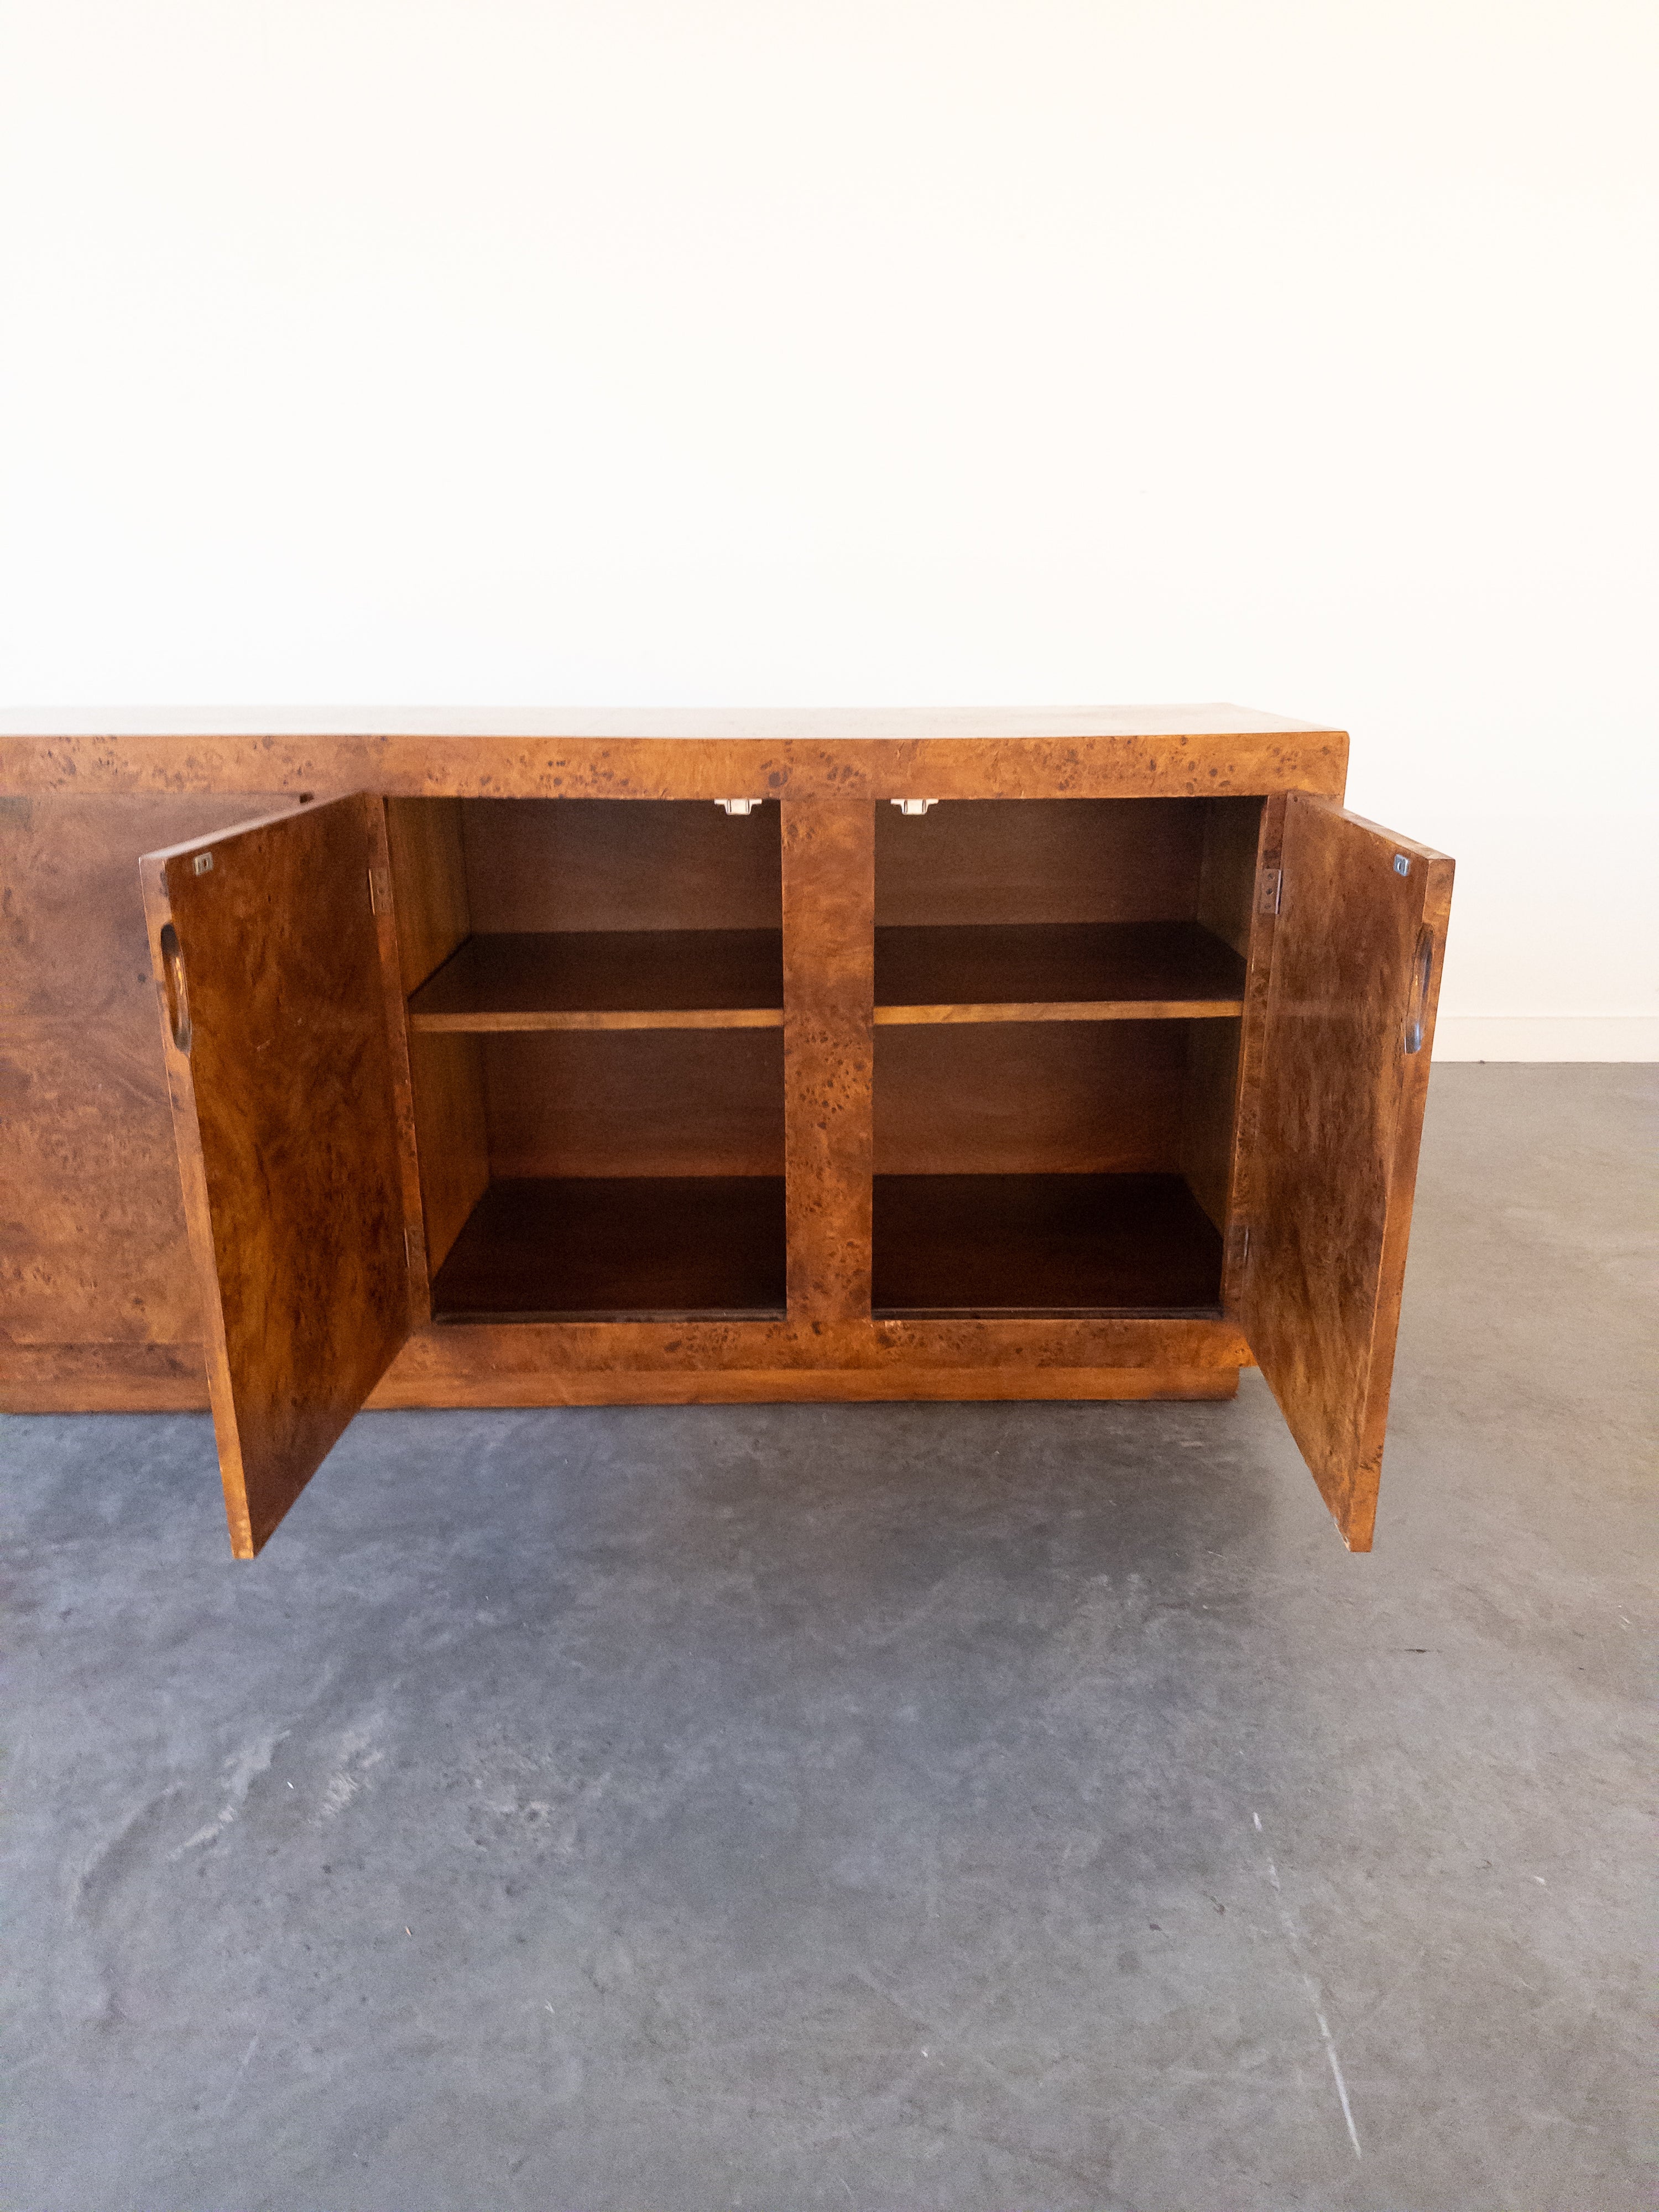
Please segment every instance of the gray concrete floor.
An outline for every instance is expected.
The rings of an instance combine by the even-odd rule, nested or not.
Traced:
[[[1638,2006],[1651,1936],[1643,1805],[1654,1780],[1639,1664],[1654,1625],[1652,1170],[1639,1157],[1653,1069],[1449,1066],[1435,1076],[1376,1553],[1346,1556],[1256,1375],[1231,1406],[683,1409],[371,1416],[359,1420],[258,1564],[229,1561],[204,1419],[12,1419],[0,1431],[9,1575],[4,1795],[6,2206],[27,2212],[625,2212],[725,2207],[1278,2212],[1624,2212],[1659,2200],[1639,2140],[1656,2057]]]

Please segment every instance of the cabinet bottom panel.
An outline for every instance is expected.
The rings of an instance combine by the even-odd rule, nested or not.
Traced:
[[[732,1176],[504,1179],[492,1182],[467,1219],[432,1282],[433,1319],[440,1323],[510,1320],[746,1319],[782,1316],[786,1309],[785,1185],[781,1176]]]
[[[874,1178],[872,1307],[878,1317],[997,1318],[1039,1314],[1067,1316],[1214,1315],[1220,1308],[1222,1238],[1180,1176],[1170,1174],[879,1175]]]

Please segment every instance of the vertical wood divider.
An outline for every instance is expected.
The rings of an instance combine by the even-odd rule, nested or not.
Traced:
[[[404,1206],[405,1252],[408,1264],[410,1319],[416,1328],[430,1324],[432,1311],[402,954],[396,908],[397,872],[392,866],[388,805],[380,795],[366,794],[371,866],[385,891],[374,900],[385,998],[398,1158]]]
[[[785,796],[781,813],[788,1313],[794,1328],[818,1342],[836,1339],[848,1358],[869,1358],[872,1214],[873,1022],[874,811],[869,798],[795,800]]]
[[[1234,1133],[1223,1280],[1223,1310],[1236,1319],[1242,1309],[1245,1268],[1244,1230],[1251,1225],[1257,1199],[1252,1182],[1252,1165],[1256,1155],[1276,917],[1260,911],[1263,872],[1282,867],[1285,801],[1282,792],[1266,798],[1260,830],[1241,1033],[1239,1068],[1234,1102]]]

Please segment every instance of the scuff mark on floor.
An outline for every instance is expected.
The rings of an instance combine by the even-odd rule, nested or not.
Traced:
[[[1267,1875],[1274,1893],[1279,1922],[1308,1996],[1334,2082],[1346,2130],[1357,2160],[1364,2154],[1336,2046],[1324,2010],[1322,1991],[1310,1968],[1306,1947],[1286,1903],[1272,1851],[1265,1849],[1265,1830],[1259,1813],[1252,1813],[1255,1831],[1263,1836]]]
[[[254,1781],[270,1767],[276,1746],[289,1732],[285,1729],[272,1733],[231,1756],[225,1763],[223,1771],[227,1792],[225,1801],[215,1818],[173,1848],[168,1855],[170,1862],[176,1861],[188,1851],[214,1842],[236,1821]]]

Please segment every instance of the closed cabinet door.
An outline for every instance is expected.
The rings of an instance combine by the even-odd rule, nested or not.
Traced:
[[[145,856],[139,867],[158,994],[189,1235],[200,1281],[210,1395],[233,1549],[244,1559],[257,1553],[405,1340],[410,1327],[407,1171],[398,988],[387,896],[383,807],[378,797],[356,793]]]
[[[1448,857],[1364,820],[1328,800],[1297,794],[1287,801],[1260,1102],[1245,1156],[1245,1206],[1249,1235],[1241,1312],[1251,1348],[1349,1548],[1370,1548],[1453,868]]]

